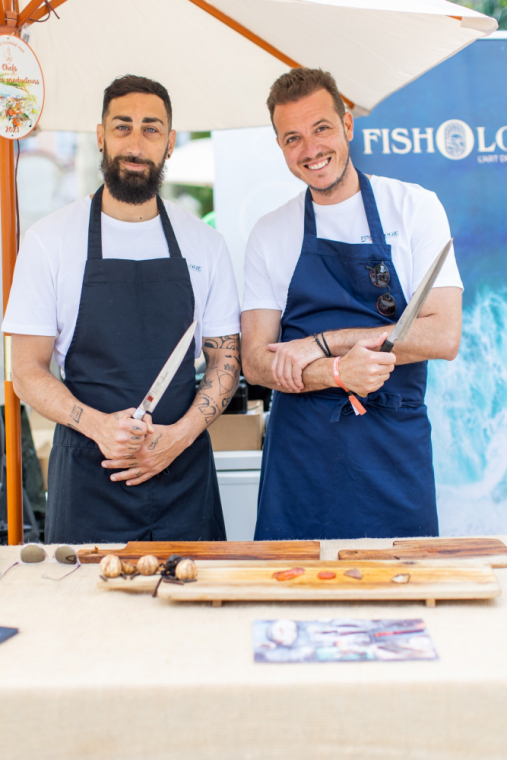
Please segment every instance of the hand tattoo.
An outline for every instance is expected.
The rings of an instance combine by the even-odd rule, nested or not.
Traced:
[[[158,437],[153,441],[149,444],[148,449],[150,450],[154,450],[156,447],[162,435],[162,433],[160,433]]]

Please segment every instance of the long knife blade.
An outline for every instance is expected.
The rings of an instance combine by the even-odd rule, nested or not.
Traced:
[[[134,419],[142,419],[146,412],[152,414],[164,393],[175,375],[188,351],[196,329],[197,322],[195,319],[178,343],[165,364],[145,397],[133,416]]]
[[[413,323],[418,316],[434,284],[437,277],[441,270],[453,243],[452,238],[445,246],[429,268],[423,279],[414,294],[388,339],[385,340],[380,349],[381,352],[390,352],[393,348],[395,340],[403,341],[408,333]]]

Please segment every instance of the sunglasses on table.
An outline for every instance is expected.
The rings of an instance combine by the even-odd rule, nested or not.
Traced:
[[[72,565],[76,565],[70,572],[58,578],[53,578],[49,576],[41,576],[50,580],[61,580],[77,570],[81,565],[77,552],[73,547],[64,544],[59,546],[55,549],[54,556],[54,560],[61,564]],[[41,544],[29,543],[22,546],[20,552],[20,559],[23,564],[40,563],[45,561],[48,557],[47,552]],[[14,566],[19,565],[18,560],[2,573],[0,573],[0,578],[6,575]]]
[[[370,270],[370,279],[373,285],[380,288],[386,287],[388,292],[378,297],[377,304],[377,309],[381,315],[390,318],[394,318],[396,314],[396,303],[394,298],[391,294],[389,289],[390,275],[388,268],[383,261],[373,267],[366,265],[366,268]]]
[[[46,551],[42,545],[34,543],[27,543],[21,549],[20,558],[23,563],[39,563],[45,561],[48,557]],[[76,550],[70,546],[65,544],[57,546],[54,553],[54,558],[58,563],[70,565],[77,565],[71,572],[73,572],[81,565]],[[62,578],[51,578],[44,576],[52,580],[59,580]],[[71,573],[67,573],[63,578]]]

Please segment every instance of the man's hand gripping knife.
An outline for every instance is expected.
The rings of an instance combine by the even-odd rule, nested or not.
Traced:
[[[188,411],[179,421],[172,425],[154,425],[149,414],[144,415],[142,424],[146,427],[146,431],[136,450],[128,456],[108,459],[102,463],[103,468],[123,470],[110,476],[112,481],[126,481],[126,486],[135,486],[153,477],[166,469],[227,407],[238,386],[240,371],[240,347],[239,334],[203,339],[203,351],[206,362],[206,371],[193,403]],[[128,410],[132,416],[136,409]],[[136,424],[137,420],[130,420]]]
[[[354,347],[342,355],[332,357],[325,333],[284,343],[268,344],[269,350],[275,353],[271,366],[274,382],[284,390],[297,393],[308,390],[305,382],[309,377],[311,370],[306,371],[315,361],[324,362],[326,358],[330,358],[329,367],[329,388],[336,384],[346,391],[356,414],[364,414],[366,410],[353,393],[364,397],[380,388],[389,377],[394,368],[396,357],[393,353],[382,354],[377,351],[387,337],[387,333],[382,333],[372,338],[358,341]]]

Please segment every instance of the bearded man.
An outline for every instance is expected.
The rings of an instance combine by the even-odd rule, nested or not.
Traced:
[[[18,258],[3,330],[11,333],[14,391],[30,406],[57,424],[49,466],[46,541],[73,543],[142,540],[225,540],[225,530],[213,457],[207,428],[226,407],[236,388],[239,375],[239,308],[231,261],[221,235],[173,203],[162,201],[158,194],[166,162],[175,147],[170,98],[164,86],[146,78],[128,75],[117,79],[104,92],[102,121],[97,128],[98,146],[103,155],[104,185],[91,197],[83,198],[36,223],[27,231]],[[197,324],[194,340],[152,417],[134,420],[132,416],[174,348],[195,318]],[[194,361],[204,347],[207,372],[196,394]],[[49,371],[52,354],[62,369],[63,384]]]

